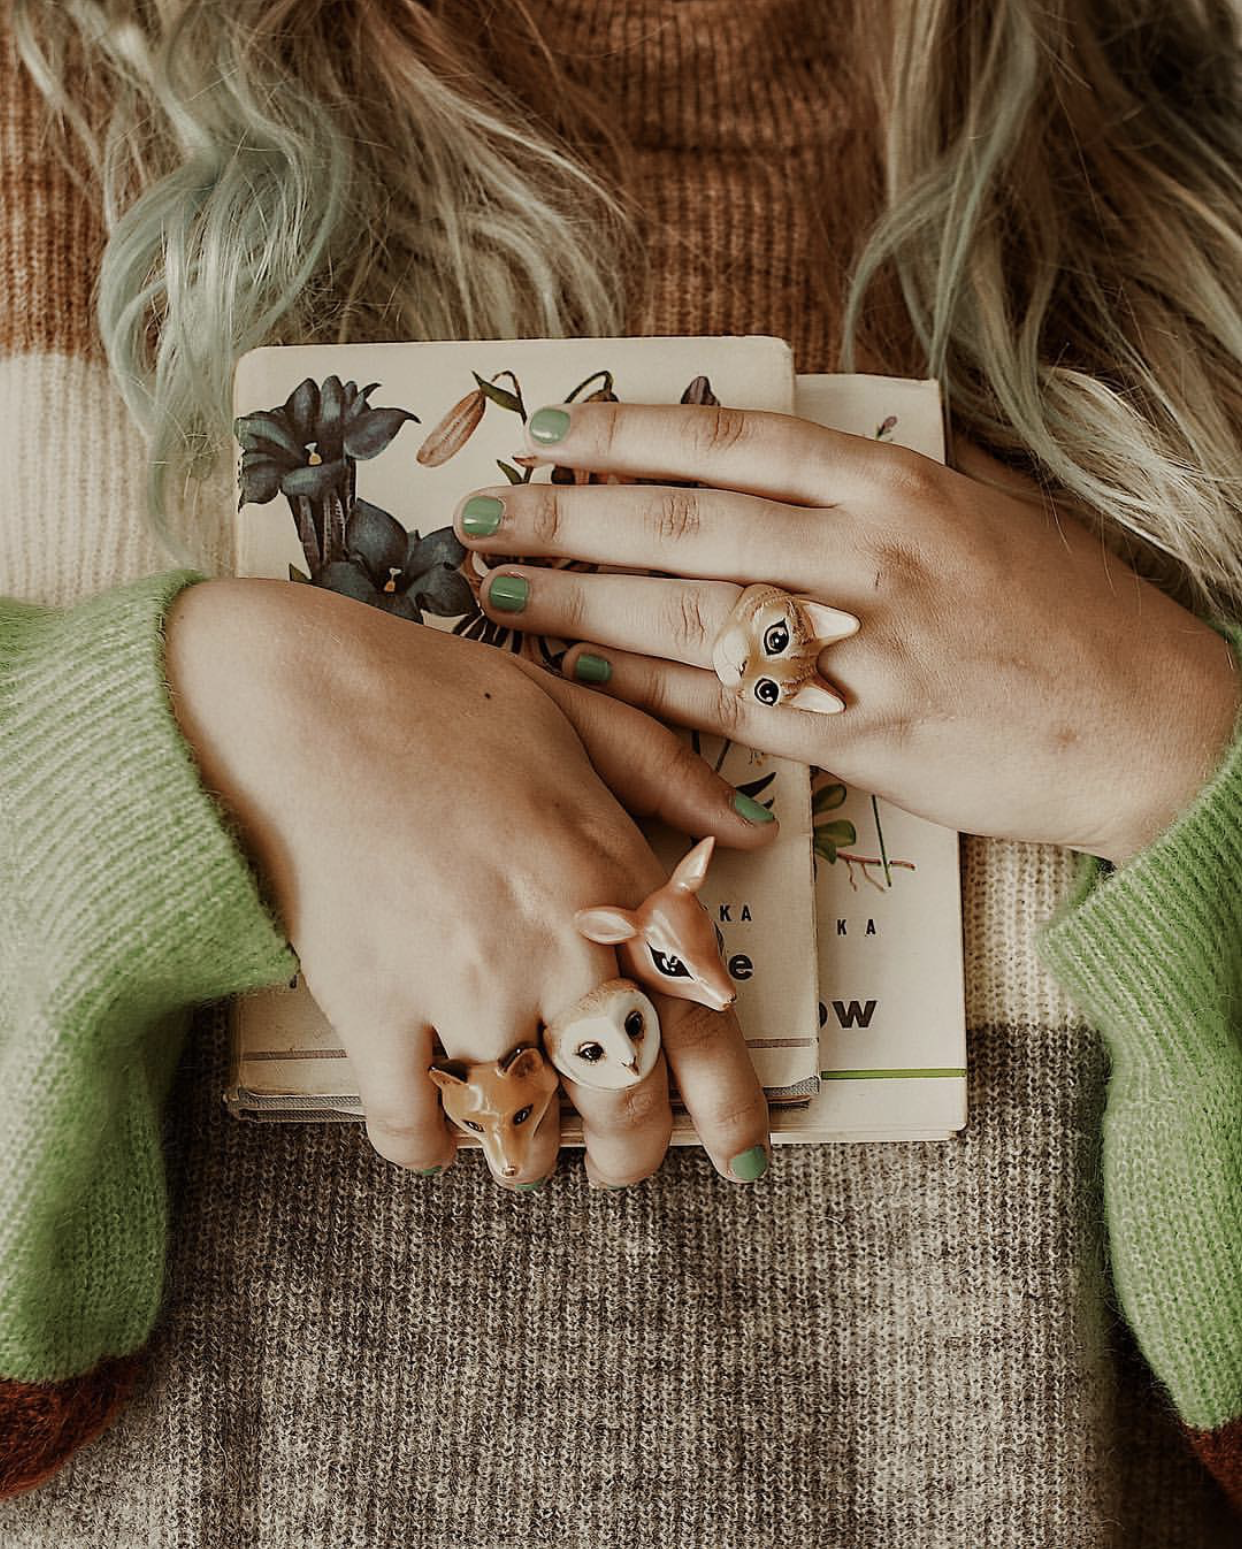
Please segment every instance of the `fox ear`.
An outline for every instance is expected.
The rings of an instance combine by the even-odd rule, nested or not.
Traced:
[[[706,877],[708,867],[714,850],[715,836],[709,835],[698,843],[684,856],[675,869],[670,880],[672,886],[686,892],[698,893]]]
[[[847,638],[857,632],[860,626],[859,620],[851,614],[808,599],[799,598],[798,602],[811,627],[815,640],[825,644]]]
[[[433,1064],[429,1069],[429,1075],[434,1084],[442,1090],[451,1090],[465,1086],[467,1082],[465,1077],[454,1070],[445,1066]]]
[[[630,911],[618,907],[602,906],[577,911],[575,915],[575,925],[579,933],[587,939],[602,944],[615,944],[632,939],[640,933],[635,918]]]
[[[525,1080],[537,1074],[543,1063],[541,1052],[532,1047],[525,1047],[517,1050],[504,1061],[500,1062],[501,1071],[505,1076],[518,1080]]]
[[[802,685],[787,702],[792,706],[805,711],[827,714],[837,713],[845,709],[844,702],[826,686],[821,683],[810,682]]]

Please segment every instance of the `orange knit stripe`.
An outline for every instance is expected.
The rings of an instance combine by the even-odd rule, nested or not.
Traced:
[[[1224,1425],[1211,1430],[1185,1429],[1193,1448],[1218,1481],[1236,1511],[1242,1516],[1242,1417],[1238,1417]]]
[[[133,1387],[143,1362],[141,1353],[106,1360],[85,1375],[57,1382],[33,1383],[0,1380],[0,1500],[34,1488],[55,1473],[73,1453],[105,1429],[122,1408]]]

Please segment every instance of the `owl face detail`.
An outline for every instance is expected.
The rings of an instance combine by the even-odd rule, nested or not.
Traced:
[[[652,1001],[629,979],[613,979],[600,985],[547,1025],[543,1034],[544,1048],[553,1065],[564,1076],[583,1085],[606,1089],[619,1089],[639,1083],[655,1065],[660,1046],[659,1019]]]
[[[855,617],[807,598],[795,597],[773,586],[755,585],[745,589],[713,647],[713,665],[720,680],[746,700],[766,707],[792,703],[796,708],[832,713],[845,706],[818,672],[818,656],[825,646],[855,633],[860,625]]]

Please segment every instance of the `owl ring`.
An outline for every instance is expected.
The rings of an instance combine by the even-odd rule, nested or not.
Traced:
[[[837,691],[818,673],[818,657],[824,647],[855,634],[861,625],[854,616],[803,596],[795,596],[769,584],[746,586],[713,645],[712,661],[718,679],[739,696],[766,706],[787,705],[803,710],[826,714],[842,712],[846,704]]]

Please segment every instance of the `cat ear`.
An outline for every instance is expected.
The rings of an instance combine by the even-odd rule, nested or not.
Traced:
[[[616,944],[632,939],[640,933],[633,912],[617,907],[603,906],[576,911],[574,923],[579,933],[587,939],[602,944]]]
[[[844,701],[822,683],[811,682],[803,685],[791,696],[787,703],[799,709],[816,713],[829,714],[837,713],[845,709]]]
[[[808,621],[812,635],[817,641],[827,644],[852,636],[860,629],[859,620],[851,614],[805,598],[799,598],[798,602]]]
[[[704,882],[715,845],[715,835],[709,835],[699,842],[684,856],[675,869],[670,880],[672,886],[684,892],[697,893]]]
[[[466,1078],[452,1069],[444,1066],[432,1065],[429,1069],[430,1078],[438,1088],[448,1091],[468,1085]]]

